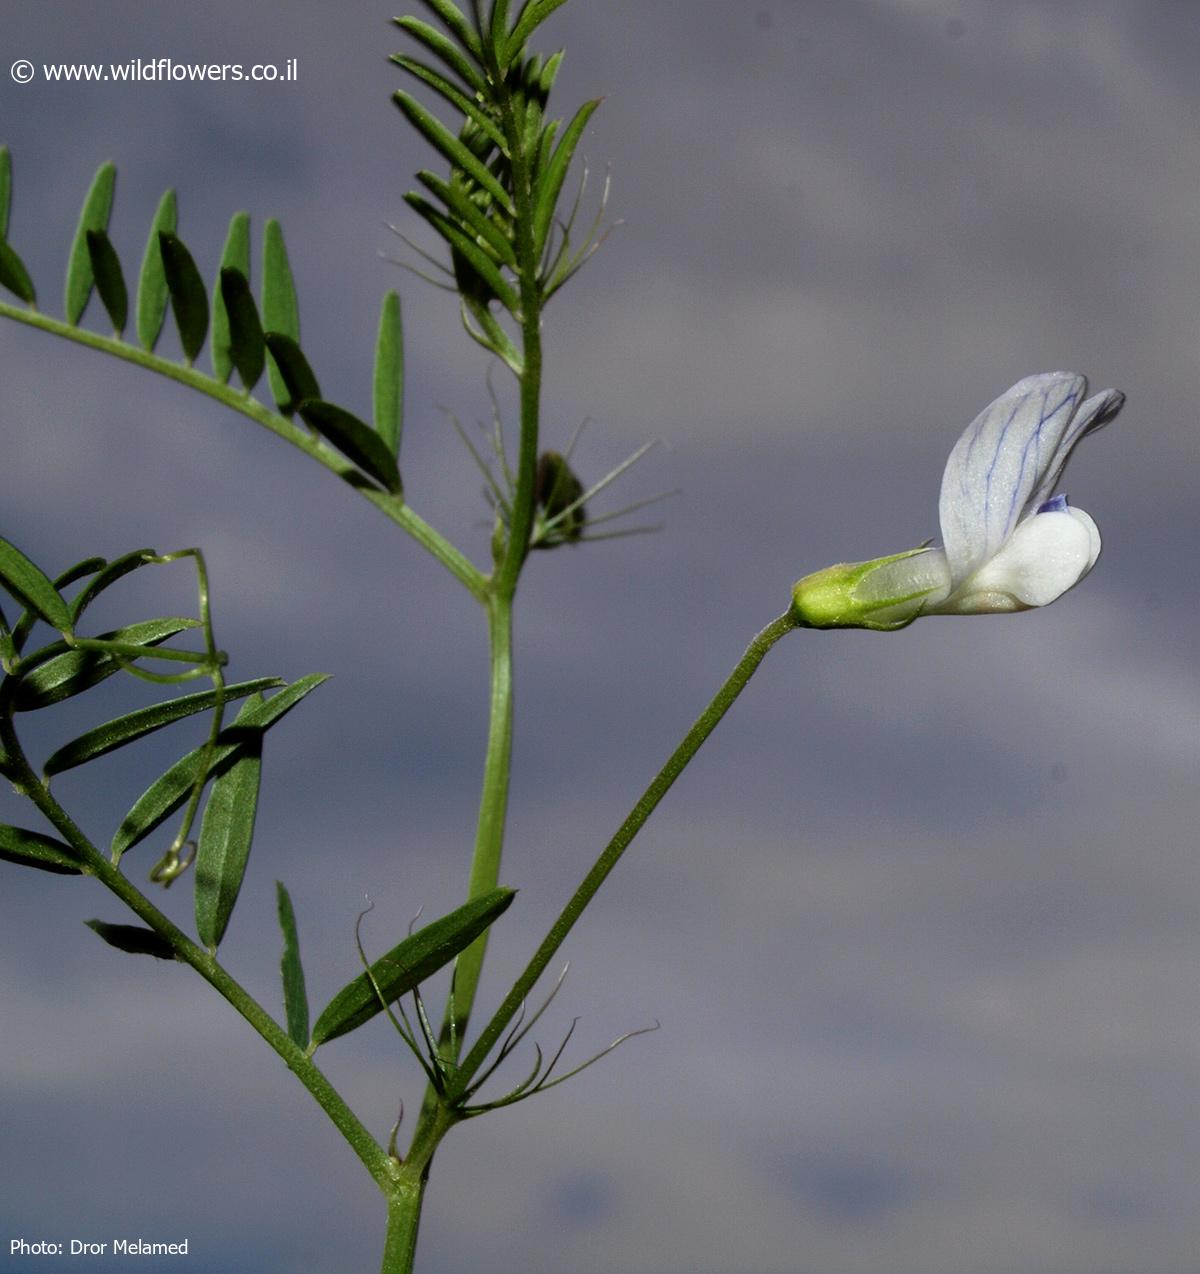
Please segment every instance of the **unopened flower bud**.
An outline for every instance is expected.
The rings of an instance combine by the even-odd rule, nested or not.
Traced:
[[[536,478],[536,500],[541,518],[551,533],[541,542],[546,546],[566,541],[576,542],[581,538],[586,522],[586,511],[581,501],[584,494],[584,487],[563,456],[554,451],[545,451],[539,459]]]

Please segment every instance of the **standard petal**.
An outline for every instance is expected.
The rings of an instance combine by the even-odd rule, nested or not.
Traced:
[[[1071,372],[1050,372],[1023,379],[989,405],[966,430],[952,450],[944,472],[939,503],[940,531],[955,588],[1003,548],[1034,499],[1052,477],[1047,494],[1064,466],[1067,452],[1080,433],[1072,433],[1073,421],[1086,393],[1086,378]]]
[[[1085,435],[1095,432],[1111,421],[1124,405],[1126,395],[1114,389],[1107,389],[1087,399],[1081,406],[1071,421],[1069,428],[1060,440],[1054,458],[1028,501],[1028,507],[1038,507],[1052,496],[1073,448]]]
[[[1090,570],[1100,553],[1100,536],[1093,519],[1080,508],[1055,509],[1025,519],[1005,546],[940,604],[926,608],[926,613],[971,614],[1013,611],[1049,604],[1079,582]]]

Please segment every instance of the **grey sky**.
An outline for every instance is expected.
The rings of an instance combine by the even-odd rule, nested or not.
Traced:
[[[552,1094],[454,1132],[438,1155],[423,1230],[424,1274],[563,1270],[781,1274],[1193,1274],[1200,1237],[1197,784],[1195,413],[1200,263],[1200,16],[1186,3],[571,2],[546,25],[545,46],[567,46],[557,108],[605,96],[583,147],[595,178],[612,164],[611,238],[549,311],[546,445],[562,446],[586,416],[577,467],[593,480],[651,436],[663,441],[602,508],[674,488],[662,534],[540,555],[522,580],[516,770],[504,880],[522,892],[496,931],[484,996],[495,1002],[588,864],[756,631],[785,608],[791,581],[826,564],[901,550],[937,534],[937,491],[947,452],[975,412],[1023,375],[1067,367],[1130,396],[1122,416],[1074,456],[1063,488],[1097,520],[1106,547],[1094,574],[1051,608],[1015,617],[925,620],[898,634],[795,634],[783,643],[651,822],[569,944],[571,972],[541,1042],[580,1015],[575,1056],[658,1018],[664,1026]],[[435,916],[461,900],[483,746],[486,635],[478,608],[413,544],[302,457],[182,389],[10,323],[0,324],[1,532],[52,569],[94,552],[205,547],[220,638],[237,676],[335,674],[269,741],[255,858],[222,954],[264,1004],[277,1004],[273,880],[292,890],[315,1008],[355,971],[352,921],[370,894],[369,942],[390,946],[418,906]],[[404,79],[384,58],[405,44],[385,8],[364,3],[57,3],[4,15],[0,137],[14,152],[11,234],[53,314],[82,191],[103,158],[120,166],[113,239],[130,269],[162,189],[178,187],[182,235],[210,277],[232,211],[281,218],[298,281],[305,339],[328,396],[366,413],[377,304],[389,286],[404,296],[410,370],[402,468],[411,503],[482,562],[488,541],[479,479],[443,413],[484,420],[486,359],[462,336],[450,301],[382,259],[405,251],[385,223],[421,234],[400,200],[416,168],[437,163],[387,100]],[[125,918],[97,887],[7,868],[0,900],[1,1237],[190,1236],[197,1271],[333,1272],[377,1263],[384,1210],[359,1166],[271,1053],[187,971],[116,955],[79,922]],[[16,85],[4,67],[62,61],[300,62],[296,85]],[[376,1133],[420,1100],[415,1066],[381,1026],[323,1049],[330,1073]],[[152,747],[63,778],[59,790],[99,841],[171,756]],[[82,711],[31,726],[48,747],[140,693],[113,685]],[[128,607],[187,605],[185,579],[130,582]],[[187,884],[165,895],[170,914],[189,921]],[[6,790],[0,820],[33,821]]]

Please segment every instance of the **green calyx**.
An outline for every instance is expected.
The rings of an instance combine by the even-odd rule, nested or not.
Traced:
[[[793,586],[790,615],[799,626],[821,629],[838,628],[861,628],[876,631],[893,631],[905,627],[920,615],[925,600],[933,590],[928,587],[887,596],[869,595],[877,590],[863,589],[864,582],[878,569],[923,553],[926,548],[920,547],[888,556],[857,563],[839,563],[804,577]]]

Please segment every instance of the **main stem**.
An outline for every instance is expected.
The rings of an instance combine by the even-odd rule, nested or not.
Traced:
[[[489,733],[474,853],[469,875],[468,900],[495,889],[499,877],[510,781],[513,707],[512,688],[512,611],[515,592],[528,549],[534,523],[542,372],[541,313],[543,299],[534,240],[530,165],[525,153],[523,129],[506,91],[502,107],[512,163],[516,258],[521,300],[522,368],[520,374],[520,432],[515,484],[504,551],[486,588],[491,673]],[[389,1198],[389,1223],[382,1274],[406,1274],[411,1268],[429,1163],[442,1137],[459,1116],[432,1084],[427,1087],[410,1150],[402,1171],[407,1186]],[[486,932],[459,956],[438,1042],[442,1060],[452,1067],[460,1054],[483,967],[488,936]]]
[[[513,727],[512,632],[512,600],[495,593],[489,598],[488,613],[490,656],[490,709],[488,738],[474,852],[469,875],[468,901],[494,890],[498,883],[508,803]],[[487,931],[458,957],[450,999],[442,1029],[441,1045],[445,1061],[456,1062],[473,1005],[486,953]]]

